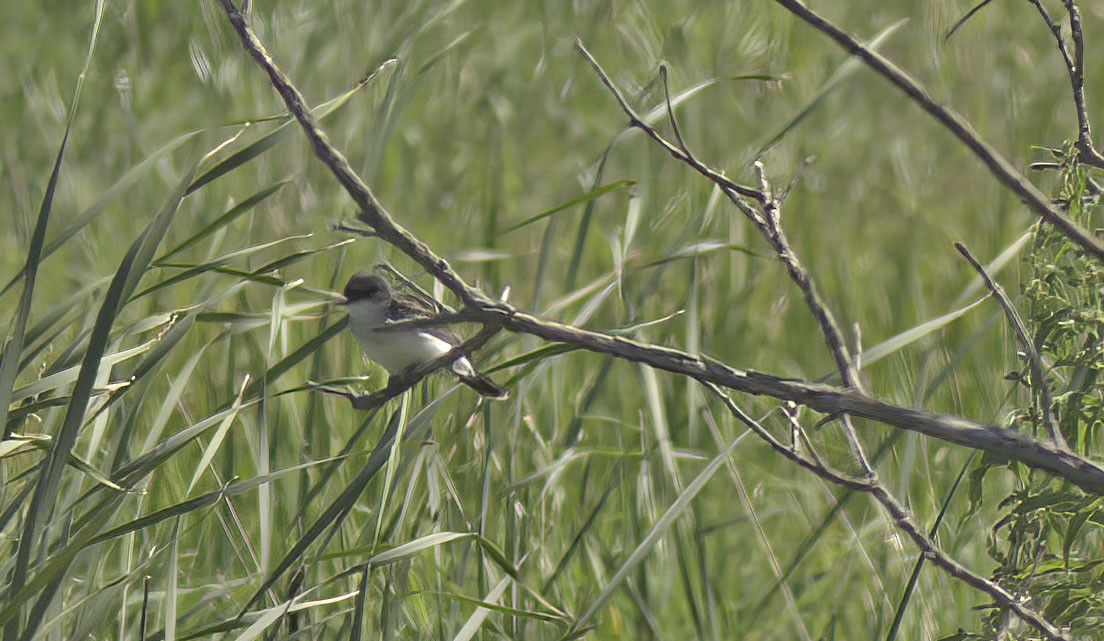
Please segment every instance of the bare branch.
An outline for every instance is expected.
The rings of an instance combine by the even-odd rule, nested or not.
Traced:
[[[380,238],[398,248],[420,264],[467,305],[494,303],[466,283],[452,268],[426,244],[396,222],[368,186],[351,167],[343,154],[331,145],[308,108],[302,95],[271,57],[242,14],[230,0],[219,0],[246,50],[268,74],[271,82],[308,137],[316,154],[331,171],[361,209],[358,218],[373,229]]]
[[[979,424],[970,420],[886,403],[860,392],[752,371],[733,368],[709,357],[692,355],[682,351],[638,342],[620,336],[611,336],[541,319],[516,311],[502,320],[506,330],[530,334],[552,341],[645,364],[658,369],[689,376],[696,380],[751,394],[792,401],[827,415],[847,414],[923,434],[949,442],[993,453],[1057,475],[1094,494],[1104,494],[1104,468],[1075,454],[1016,431],[997,426]]]
[[[801,455],[796,448],[788,447],[779,441],[764,427],[748,415],[718,386],[707,382],[704,386],[720,399],[732,415],[742,422],[762,440],[772,447],[775,451],[791,461],[836,485],[860,491],[869,491],[869,480],[851,478],[829,468],[814,454],[807,457]]]
[[[1040,631],[1046,638],[1055,641],[1068,641],[1072,639],[1039,613],[1025,605],[1017,597],[995,582],[975,573],[943,552],[936,544],[918,525],[912,516],[885,488],[881,483],[876,481],[871,484],[871,494],[883,507],[889,513],[897,528],[905,533],[931,562],[956,578],[991,597],[1003,608],[1011,612]]]
[[[1038,395],[1042,422],[1056,446],[1062,449],[1068,449],[1068,445],[1061,432],[1053,413],[1052,397],[1047,383],[1045,371],[1041,358],[1034,346],[1022,319],[1000,285],[987,273],[982,265],[973,257],[965,246],[960,243],[955,243],[956,248],[982,277],[990,291],[1004,311],[1022,349],[1027,357],[1035,389]]]
[[[856,454],[866,476],[864,480],[850,478],[832,470],[816,459],[805,458],[773,437],[768,430],[741,410],[724,392],[714,385],[706,385],[724,404],[731,414],[743,423],[777,452],[793,462],[834,484],[871,495],[887,511],[897,528],[906,534],[920,550],[922,554],[938,567],[970,586],[988,595],[1003,608],[1010,611],[1039,630],[1048,638],[1056,641],[1070,638],[1036,611],[1028,607],[999,584],[974,572],[942,551],[932,538],[919,527],[914,516],[891,495],[861,452]],[[851,430],[850,425],[845,416],[845,428]]]
[[[840,373],[845,387],[861,392],[863,388],[859,374],[834,316],[821,297],[811,277],[791,247],[781,224],[779,202],[773,197],[773,190],[768,183],[761,163],[755,162],[761,179],[764,193],[770,194],[769,198],[762,206],[762,217],[764,224],[760,229],[789,273],[791,279],[802,292],[807,306],[819,324],[821,332]]]
[[[989,169],[996,178],[1041,216],[1091,255],[1104,261],[1104,242],[1053,207],[1047,197],[994,148],[982,139],[961,115],[933,100],[919,82],[886,58],[861,43],[796,0],[774,0],[780,5],[832,39],[843,48],[860,59],[906,94],[916,104],[934,118],[972,151]]]
[[[1073,47],[1073,65],[1068,67],[1078,121],[1078,146],[1082,161],[1097,167],[1104,168],[1104,158],[1095,147],[1092,140],[1091,127],[1084,92],[1084,52],[1083,35],[1079,10],[1074,0],[1063,0],[1069,17]],[[1065,56],[1068,65],[1069,56]]]
[[[685,147],[676,125],[680,147],[676,147],[665,139],[659,132],[639,118],[628,104],[612,80],[581,41],[577,39],[576,46],[594,70],[603,84],[628,116],[632,125],[669,150],[675,158],[685,163],[713,182],[760,231],[787,269],[791,278],[803,293],[807,305],[816,319],[846,387],[862,390],[860,379],[834,317],[821,298],[810,276],[789,244],[780,222],[780,202],[775,198],[761,162],[755,162],[755,169],[761,186],[752,199],[759,207],[759,212],[731,187],[732,183],[719,172],[697,160]],[[669,119],[675,123],[672,112]],[[666,88],[666,77],[664,73],[664,84]]]
[[[615,86],[580,40],[576,38],[576,47],[599,76],[630,121],[630,126],[640,129],[677,159],[685,163],[715,183],[731,198],[741,196],[758,201],[762,200],[762,194],[751,188],[738,184],[710,168],[700,163],[677,146],[668,141],[642,119],[628,103],[619,89]]]
[[[1096,149],[1092,140],[1091,129],[1084,92],[1084,53],[1083,36],[1079,11],[1073,0],[1063,0],[1069,19],[1071,31],[1070,38],[1073,44],[1073,55],[1069,53],[1062,35],[1060,26],[1054,22],[1040,0],[1030,0],[1053,35],[1070,79],[1073,100],[1078,121],[1078,136],[1077,147],[1081,161],[1094,166],[1104,168],[1104,157]]]

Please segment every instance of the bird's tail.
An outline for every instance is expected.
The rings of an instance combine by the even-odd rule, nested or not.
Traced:
[[[481,395],[485,397],[502,400],[506,398],[508,394],[507,391],[499,387],[486,377],[477,374],[473,376],[467,375],[458,375],[458,378]]]

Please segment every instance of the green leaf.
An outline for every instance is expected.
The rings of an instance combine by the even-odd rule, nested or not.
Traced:
[[[813,113],[815,112],[829,94],[860,69],[864,68],[863,62],[855,56],[849,56],[828,79],[809,103],[777,133],[773,136],[756,152],[755,157],[760,158],[776,145]],[[867,43],[868,48],[875,51],[895,32],[909,20],[902,19],[886,27]]]
[[[529,218],[523,220],[499,232],[500,236],[507,234],[554,215],[579,204],[590,202],[607,193],[631,187],[634,183],[628,180],[620,180],[599,186]]]

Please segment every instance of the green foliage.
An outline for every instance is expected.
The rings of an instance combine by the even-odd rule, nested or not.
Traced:
[[[1060,430],[1075,451],[1088,456],[1099,448],[1099,434],[1104,422],[1104,389],[1097,381],[1104,367],[1104,267],[1087,257],[1048,225],[1035,225],[1032,246],[1025,258],[1024,303],[1036,348],[1050,370],[1045,381],[1033,381],[1026,363],[1009,377],[1026,402],[1014,415],[1020,427],[1042,435],[1039,385],[1050,386]],[[1034,474],[1020,474],[1023,485],[1000,503],[1006,513],[993,527],[988,544],[991,556],[998,564],[993,576],[1008,588],[1031,599],[1048,618],[1080,635],[1098,632],[1104,620],[1104,565],[1100,550],[1104,535],[1104,501]],[[1073,219],[1091,229],[1101,227],[1096,188],[1090,188],[1091,171],[1079,161],[1076,146],[1069,142],[1057,155],[1059,163],[1058,197]],[[992,612],[988,618],[989,629],[994,632],[1008,625],[1001,612]],[[1036,638],[1027,630],[1020,630],[1016,638]]]

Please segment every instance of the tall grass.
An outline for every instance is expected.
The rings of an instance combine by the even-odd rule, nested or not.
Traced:
[[[363,362],[329,296],[353,271],[386,259],[427,289],[434,285],[389,247],[332,230],[356,212],[313,156],[261,73],[242,51],[216,4],[121,1],[58,14],[31,2],[0,7],[0,46],[16,80],[1,90],[3,207],[11,213],[0,253],[0,324],[7,332],[0,382],[5,438],[0,445],[0,620],[6,641],[35,638],[434,638],[936,638],[980,627],[982,596],[921,563],[874,503],[821,483],[747,437],[722,406],[676,377],[521,336],[499,336],[477,355],[482,367],[512,391],[508,403],[485,403],[440,375],[378,411],[361,414],[315,384],[382,387],[384,372]],[[784,225],[840,320],[860,326],[869,387],[880,397],[998,423],[1011,405],[1014,352],[993,309],[976,305],[976,280],[950,244],[963,240],[984,263],[1023,243],[1031,218],[966,154],[887,86],[769,3],[495,3],[484,1],[372,3],[339,0],[323,5],[257,4],[253,20],[274,54],[323,117],[323,127],[395,214],[467,277],[539,314],[707,353],[736,366],[817,380],[834,369],[813,321],[776,261],[707,184],[633,132],[571,45],[578,34],[642,112],[665,118],[658,67],[667,64],[682,132],[695,153],[747,183],[758,150],[778,185],[808,156],[815,156],[787,201]],[[1055,145],[1072,134],[1063,75],[1050,38],[1027,7],[994,7],[942,41],[961,8],[946,2],[840,5],[833,17],[921,76],[1021,166],[1035,143]],[[987,575],[986,536],[1014,479],[991,470],[973,506],[957,485],[971,452],[868,423],[861,430],[885,479],[954,557]],[[814,437],[831,458],[845,460],[845,441],[828,429]],[[777,417],[775,402],[739,398],[750,414]],[[1016,262],[1006,253],[998,277],[1014,284]],[[1095,64],[1087,87],[1101,86]]]

